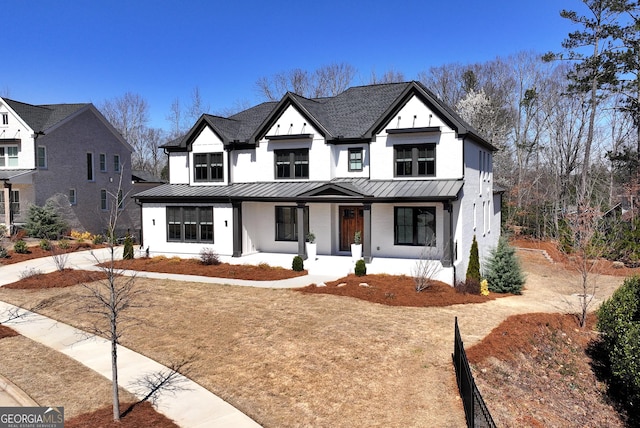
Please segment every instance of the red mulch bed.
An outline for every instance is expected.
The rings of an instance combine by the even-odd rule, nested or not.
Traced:
[[[77,416],[69,420],[66,420],[64,424],[65,428],[85,428],[89,427],[94,428],[175,428],[179,426],[163,415],[157,412],[149,402],[144,402],[134,406],[132,411],[128,413],[117,422],[113,422],[113,408],[109,406],[99,409],[95,411]],[[121,403],[121,412],[125,412],[132,403]]]
[[[394,306],[431,307],[440,307],[458,304],[481,303],[506,295],[492,293],[488,296],[484,296],[457,292],[454,288],[444,283],[435,281],[430,288],[419,292],[415,291],[415,284],[413,278],[406,276],[385,275],[381,274],[358,276],[351,274],[346,277],[328,283],[324,286],[312,285],[295,290],[306,293],[327,294],[354,297],[371,302]]]
[[[2,325],[0,325],[0,339],[17,336],[20,334],[16,332],[16,331],[6,326]]]
[[[7,265],[21,262],[33,259],[52,256],[52,250],[44,250],[38,245],[29,245],[27,254],[16,253],[13,249],[13,242],[10,247],[7,247],[8,251],[8,257],[6,258],[0,259],[0,265]],[[105,247],[102,245],[96,245],[87,242],[79,243],[75,242],[75,243],[70,244],[69,248],[65,249],[56,248],[57,251],[64,253],[68,253]]]
[[[216,265],[205,265],[198,260],[194,259],[167,258],[161,256],[150,258],[139,258],[131,260],[122,260],[116,261],[115,266],[118,269],[125,269],[130,270],[192,275],[223,278],[264,281],[278,280],[291,278],[306,275],[308,271],[303,271],[297,272],[290,269],[286,269],[279,267],[273,267],[266,264],[256,265],[238,265],[223,263]]]
[[[69,269],[65,269],[62,271],[56,271],[45,274],[37,274],[3,286],[3,288],[14,289],[32,289],[55,288],[62,288],[72,286],[79,284],[84,284],[100,280],[107,279],[106,273],[99,271],[89,271]]]

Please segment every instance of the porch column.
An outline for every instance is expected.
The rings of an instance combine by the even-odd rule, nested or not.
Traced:
[[[305,202],[297,202],[297,223],[298,245],[298,255],[305,260],[307,259],[305,248],[305,244],[306,236],[308,232],[305,228],[304,211],[306,204]]]
[[[232,257],[242,257],[242,231],[243,227],[242,220],[242,202],[238,201],[234,201],[232,204],[232,210],[233,244],[233,250]]]
[[[363,243],[363,252],[362,256],[366,263],[370,263],[372,259],[371,254],[371,203],[364,203],[363,206],[363,222],[364,220],[363,229],[364,238]]]
[[[453,207],[450,202],[443,202],[443,248],[442,263],[443,267],[451,267],[453,259],[452,225]]]
[[[11,234],[11,217],[10,206],[11,208],[10,201],[10,193],[11,185],[5,181],[3,186],[4,206],[4,223],[7,228],[7,233]]]

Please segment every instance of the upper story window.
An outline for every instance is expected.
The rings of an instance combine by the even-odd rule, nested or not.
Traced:
[[[362,171],[363,167],[363,148],[349,148],[349,162],[348,171]]]
[[[107,163],[106,154],[102,153],[99,156],[100,171],[102,172],[106,172],[107,170]]]
[[[198,153],[194,155],[194,182],[203,182],[222,181],[224,180],[223,171],[223,153]]]
[[[7,126],[9,123],[9,118],[8,113],[0,113],[0,117],[1,123],[2,125]]]
[[[113,167],[115,172],[120,172],[121,165],[120,164],[120,156],[118,155],[114,155],[113,160]]]
[[[426,177],[435,176],[435,167],[436,163],[435,154],[435,144],[421,144],[419,145],[399,145],[394,147],[395,173],[395,177],[417,177],[422,176]]]
[[[93,157],[93,153],[88,152],[86,156],[87,174],[87,180],[90,181],[94,181],[94,172]]]
[[[101,189],[100,192],[100,206],[101,210],[106,211],[108,208],[108,204],[107,193],[106,189]]]
[[[8,166],[10,167],[14,166],[18,166],[18,146],[2,146],[0,149],[0,167],[4,167]]]
[[[37,167],[42,169],[46,169],[47,167],[47,158],[46,147],[44,146],[38,146],[37,149]]]
[[[309,149],[291,149],[289,150],[275,150],[275,174],[277,179],[296,179],[309,178]]]

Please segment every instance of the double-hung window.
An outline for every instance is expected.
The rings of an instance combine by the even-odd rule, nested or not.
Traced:
[[[102,172],[106,172],[107,170],[107,161],[106,154],[100,152],[99,157],[100,171]]]
[[[350,148],[348,152],[349,154],[349,162],[348,171],[363,171],[363,148]]]
[[[18,146],[2,146],[0,149],[0,167],[10,166],[8,167],[18,166]]]
[[[298,179],[309,178],[309,149],[291,149],[289,150],[275,150],[275,174],[277,179]]]
[[[44,146],[38,146],[37,149],[37,167],[41,169],[46,169],[47,167],[47,158],[46,147]]]
[[[77,198],[76,189],[74,188],[70,188],[69,191],[69,201],[70,205],[76,205],[77,203]]]
[[[213,222],[213,207],[167,207],[167,241],[214,243]]]
[[[100,209],[104,211],[106,211],[108,208],[108,197],[107,190],[105,189],[101,189],[100,192]]]
[[[394,245],[401,245],[426,246],[432,247],[436,245],[436,235],[435,231],[436,223],[435,216],[436,212],[435,207],[395,207],[394,218]]]
[[[418,145],[399,145],[394,147],[395,173],[395,177],[428,177],[435,176],[435,166],[436,162],[435,155],[435,144],[420,144]]]
[[[298,231],[297,206],[276,206],[276,214],[275,212],[276,220],[276,241],[298,241]],[[308,207],[304,207],[304,211],[303,215],[305,224],[305,230],[309,230],[309,218]]]
[[[120,156],[118,155],[114,155],[113,158],[113,164],[114,172],[120,172],[121,165],[120,164]]]
[[[223,171],[223,153],[196,153],[194,156],[194,182],[209,182],[222,181],[224,180]]]

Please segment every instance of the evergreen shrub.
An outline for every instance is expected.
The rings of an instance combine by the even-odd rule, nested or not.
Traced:
[[[298,272],[303,271],[304,269],[304,262],[301,256],[295,256],[293,259],[292,266],[292,270]]]
[[[123,253],[123,259],[125,260],[129,260],[134,258],[134,253],[132,236],[128,235],[125,238],[124,242]]]
[[[356,276],[362,276],[366,275],[366,265],[364,259],[360,259],[356,261],[355,265],[354,272]]]
[[[492,250],[490,256],[487,261],[486,273],[485,277],[488,282],[488,287],[491,292],[520,294],[525,282],[525,277],[523,273],[513,247],[510,246],[505,238],[501,238],[498,243],[497,247]]]

